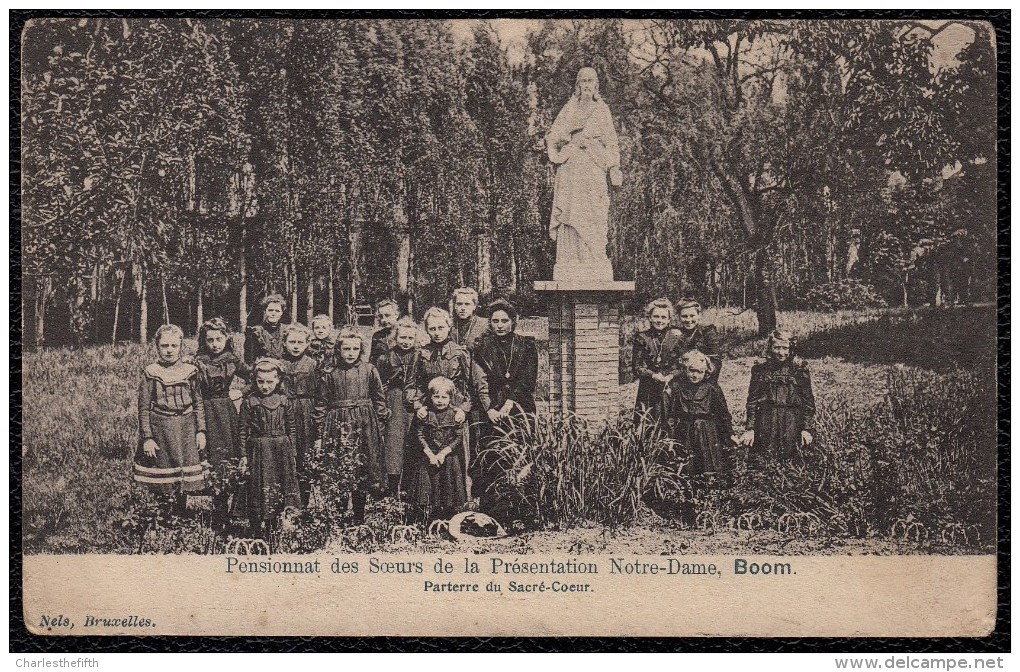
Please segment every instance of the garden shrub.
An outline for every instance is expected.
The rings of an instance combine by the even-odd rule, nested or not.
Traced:
[[[803,308],[810,310],[835,311],[840,310],[860,310],[870,308],[886,307],[886,301],[872,286],[864,283],[857,279],[849,278],[812,286],[804,291],[800,301]]]

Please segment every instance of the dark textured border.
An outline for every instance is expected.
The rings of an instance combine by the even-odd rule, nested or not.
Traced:
[[[671,12],[661,10],[632,12],[522,10],[390,11],[236,11],[10,10],[10,131],[10,299],[10,420],[10,652],[436,652],[687,652],[898,652],[929,653],[1010,651],[1011,574],[1010,569],[1010,471],[1009,366],[1010,282],[1009,278],[1010,132],[1009,82],[1011,22],[1009,10],[944,10],[734,11],[710,10]],[[27,631],[23,622],[21,515],[21,340],[22,336],[20,206],[20,35],[27,20],[39,17],[68,17],[317,18],[352,18],[601,18],[605,17],[752,18],[892,18],[981,20],[993,24],[997,48],[998,134],[998,379],[999,514],[998,549],[998,611],[994,633],[986,638],[588,638],[444,638],[174,637],[35,636]]]

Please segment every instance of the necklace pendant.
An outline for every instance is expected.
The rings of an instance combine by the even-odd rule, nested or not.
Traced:
[[[504,376],[506,379],[510,379],[510,373],[508,370],[504,375]]]

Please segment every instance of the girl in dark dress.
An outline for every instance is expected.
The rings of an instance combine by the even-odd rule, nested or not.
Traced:
[[[283,335],[281,327],[284,310],[285,302],[282,296],[278,294],[271,294],[262,299],[263,313],[263,324],[248,327],[245,332],[244,353],[244,362],[250,366],[259,358],[268,357],[279,359],[283,354]]]
[[[412,415],[405,404],[404,391],[413,373],[417,354],[418,326],[408,317],[400,319],[395,326],[395,346],[379,356],[375,361],[375,365],[380,375],[385,390],[387,403],[390,413],[384,437],[387,478],[387,493],[392,496],[399,496],[401,477],[404,466],[405,451],[408,434],[411,425]]]
[[[665,396],[666,415],[671,438],[685,448],[690,454],[691,460],[684,470],[690,477],[693,502],[678,502],[680,521],[692,527],[696,520],[696,507],[704,503],[710,491],[726,486],[734,464],[731,447],[739,438],[733,434],[731,415],[724,395],[717,382],[712,377],[712,363],[708,356],[696,350],[686,352],[681,361],[682,371],[668,386]],[[678,513],[674,509],[668,515]]]
[[[239,444],[244,447],[248,477],[248,512],[254,535],[268,535],[279,523],[280,514],[288,507],[296,509],[300,507],[300,495],[297,478],[294,446],[296,442],[293,405],[280,388],[283,365],[278,360],[263,358],[256,361],[253,368],[254,383],[253,388],[241,403]]]
[[[198,371],[199,385],[205,411],[206,429],[206,446],[209,464],[215,471],[230,460],[239,460],[243,455],[238,441],[239,423],[238,406],[234,403],[241,398],[241,391],[232,387],[235,377],[245,377],[246,367],[232,347],[231,335],[224,319],[220,317],[215,317],[203,323],[199,330],[198,341],[199,352],[195,361]],[[229,499],[239,493],[221,492],[214,494],[214,517],[219,524],[226,521]]]
[[[374,362],[395,345],[395,325],[400,317],[400,307],[394,299],[385,298],[376,302],[376,313],[380,328],[373,333],[371,343],[371,350],[368,361]]]
[[[199,384],[197,366],[182,361],[183,331],[175,325],[163,325],[155,333],[158,361],[145,367],[139,388],[138,413],[140,439],[133,465],[133,479],[157,492],[169,495],[174,499],[173,503],[181,512],[186,507],[186,493],[196,493],[204,488],[204,480],[207,473],[205,411]]]
[[[296,465],[301,495],[302,505],[307,505],[310,491],[310,486],[307,474],[306,461],[310,455],[317,437],[314,416],[314,388],[317,365],[315,360],[306,354],[311,334],[310,330],[302,324],[290,324],[283,327],[285,350],[282,361],[284,365],[283,372],[284,390],[291,402],[294,410],[295,428],[295,449]]]
[[[345,431],[353,429],[361,462],[355,474],[356,484],[352,497],[354,520],[359,525],[364,523],[368,493],[382,493],[386,482],[385,450],[382,439],[389,414],[383,385],[377,369],[371,363],[360,361],[366,349],[360,336],[354,331],[345,330],[338,337],[333,366],[320,370],[315,383],[315,413],[319,439],[316,443],[316,450],[333,451],[351,449],[341,441]]]
[[[466,349],[450,340],[450,331],[452,327],[452,319],[447,311],[433,306],[425,313],[424,322],[430,342],[422,347],[416,360],[413,373],[405,389],[405,396],[420,421],[428,417],[427,401],[429,396],[428,385],[436,377],[445,377],[454,382],[455,390],[452,406],[457,422],[464,426],[462,462],[466,469],[470,464],[472,452],[466,420],[472,408],[472,399],[477,400],[485,410],[491,407],[486,377]],[[471,479],[465,474],[467,496],[471,499]]]
[[[667,299],[661,298],[648,303],[645,311],[651,327],[634,335],[632,369],[638,384],[634,423],[638,423],[644,418],[651,422],[658,423],[662,420],[662,400],[665,387],[679,372],[681,351],[679,330],[669,327],[675,316],[673,304]]]
[[[713,371],[710,375],[711,379],[718,380],[722,365],[722,361],[718,335],[716,328],[712,325],[704,325],[700,324],[702,308],[699,302],[692,298],[683,298],[678,307],[678,311],[680,343],[678,349],[681,356],[685,353],[694,350],[698,350],[708,357],[712,364]]]
[[[452,380],[444,377],[436,377],[428,384],[429,396],[425,405],[426,412],[425,419],[415,415],[412,432],[414,448],[409,465],[411,502],[418,507],[420,521],[427,523],[434,519],[445,519],[463,507],[467,499],[464,470],[460,458],[464,427],[464,420],[458,421],[456,410],[450,405],[457,390]]]
[[[746,430],[740,439],[744,445],[754,447],[760,463],[764,457],[788,459],[796,455],[800,447],[813,442],[815,403],[808,367],[804,361],[791,356],[792,335],[788,331],[776,330],[769,337],[766,348],[767,361],[753,366],[748,390]]]
[[[323,367],[332,356],[335,345],[332,320],[329,315],[319,314],[314,317],[311,324],[312,336],[307,349],[307,354],[314,359],[319,367]]]
[[[667,393],[667,416],[671,437],[687,448],[693,454],[688,473],[697,474],[729,472],[733,467],[732,454],[725,448],[739,439],[733,433],[731,414],[721,388],[711,377],[712,364],[708,356],[696,350],[685,353],[682,359],[683,373],[672,380]]]
[[[450,311],[453,317],[453,323],[450,336],[451,340],[472,352],[478,340],[487,332],[489,325],[485,318],[475,315],[475,312],[479,305],[479,296],[477,291],[470,287],[464,287],[453,290],[450,302]]]

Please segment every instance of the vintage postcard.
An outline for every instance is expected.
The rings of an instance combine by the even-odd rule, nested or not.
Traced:
[[[996,626],[997,540],[996,240],[997,43],[992,23],[962,20],[618,19],[311,19],[31,18],[21,34],[23,377],[22,522],[24,625],[43,635],[192,635],[984,637]]]

